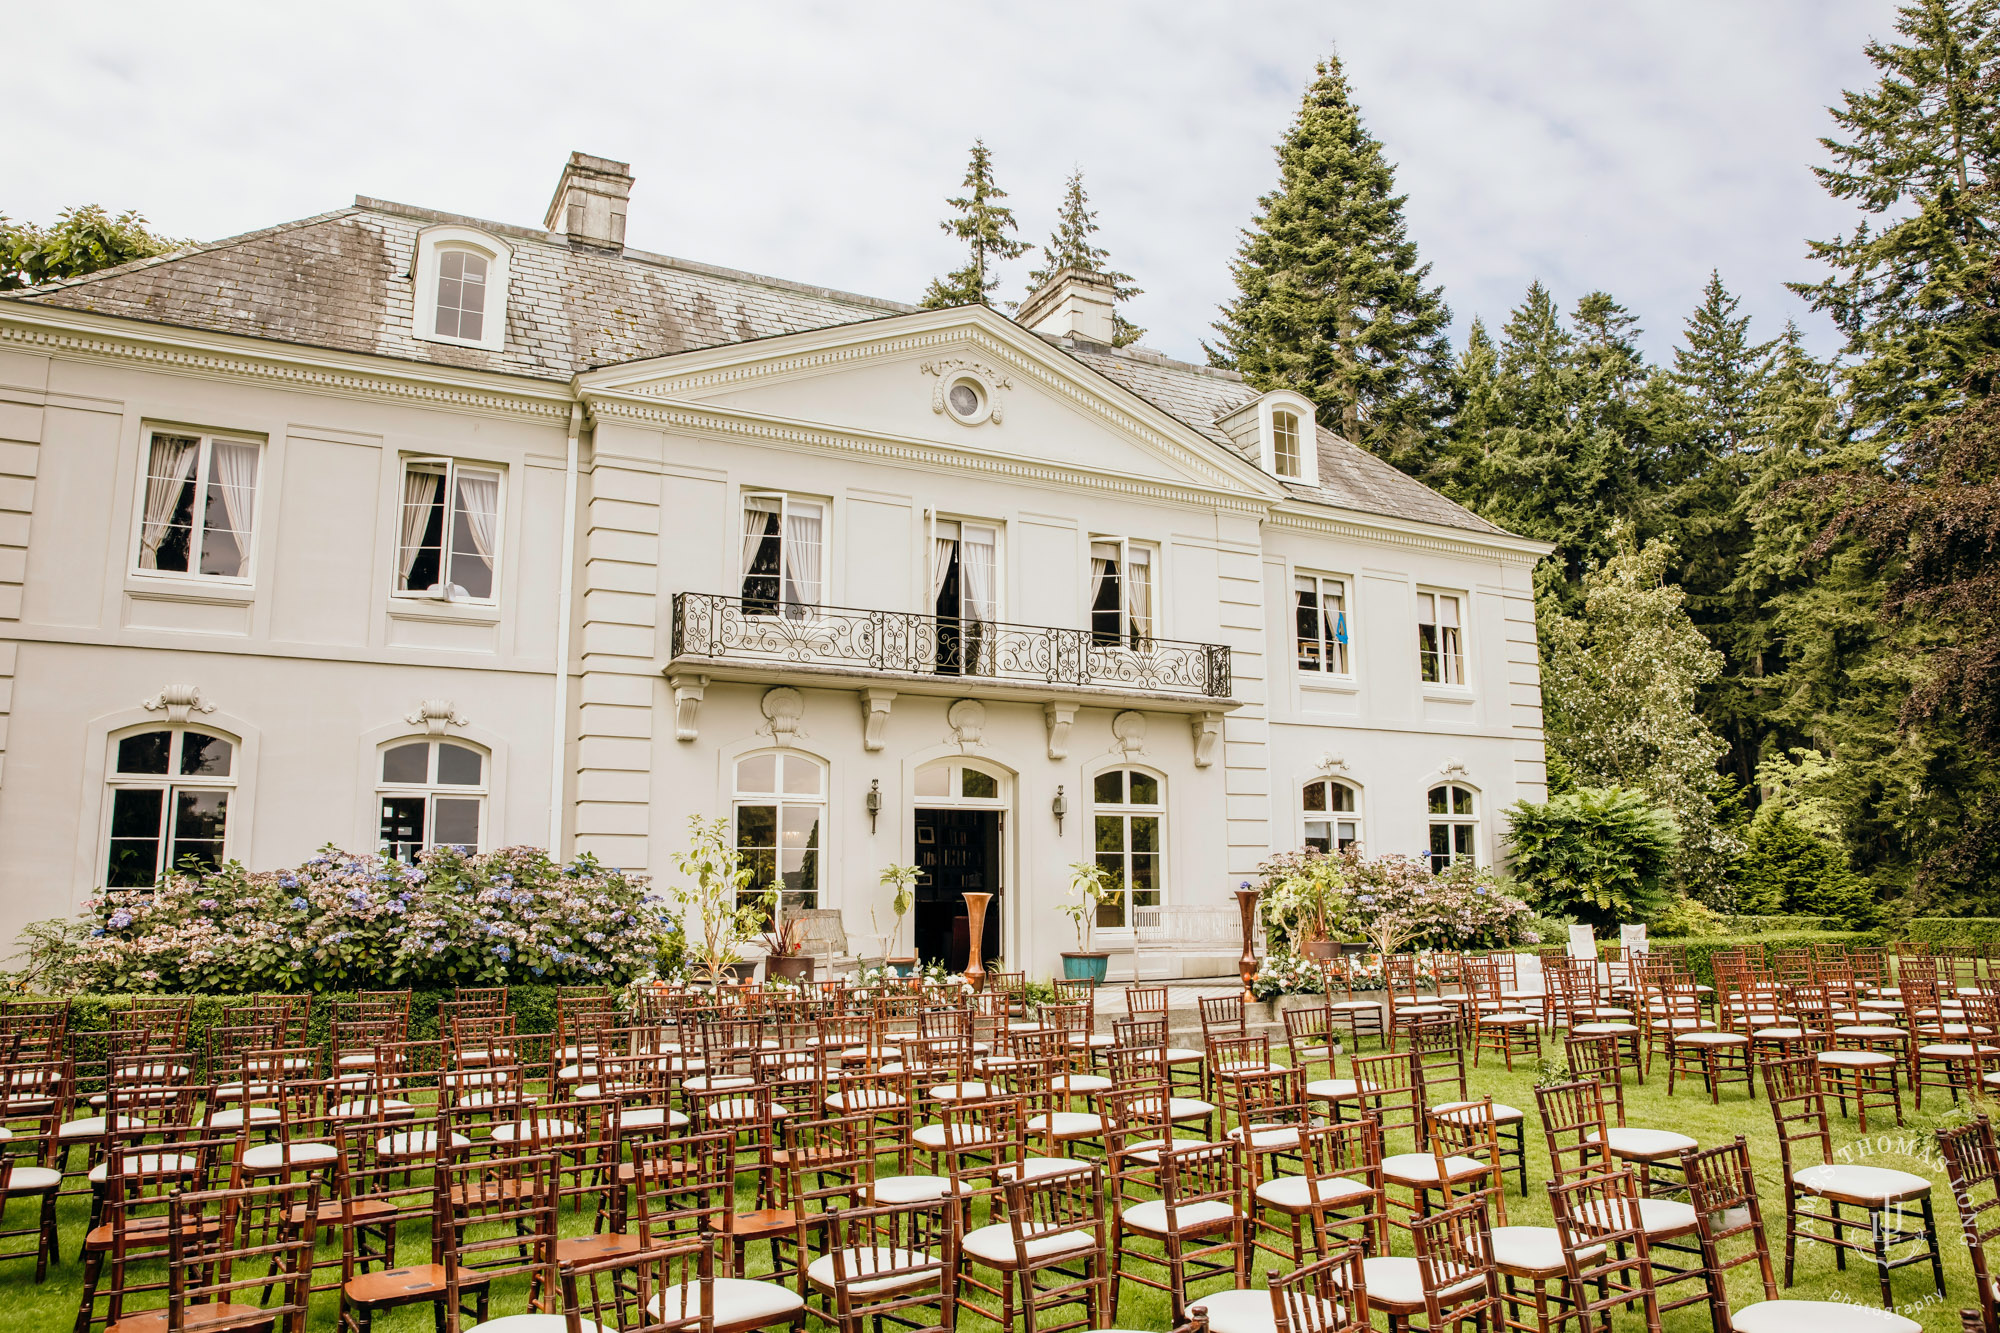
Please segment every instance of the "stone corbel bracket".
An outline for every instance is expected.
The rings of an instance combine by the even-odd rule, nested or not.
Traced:
[[[801,727],[804,703],[803,696],[798,690],[781,686],[766,691],[759,706],[769,725],[764,730],[778,747],[790,747],[794,741],[805,734]]]
[[[427,736],[438,737],[445,735],[451,726],[464,727],[468,720],[458,713],[452,701],[443,699],[428,699],[420,702],[417,708],[405,717],[405,721],[414,726],[422,726]]]
[[[951,704],[947,711],[947,722],[951,731],[946,743],[957,743],[961,753],[968,753],[981,746],[986,718],[986,711],[983,704],[976,700],[960,699]]]
[[[1206,768],[1213,763],[1217,746],[1222,737],[1223,719],[1221,713],[1212,711],[1191,715],[1190,723],[1194,746],[1194,762],[1197,768]]]
[[[863,741],[865,751],[878,752],[885,748],[885,734],[896,691],[878,688],[867,688],[859,693],[864,728]]]
[[[668,683],[672,691],[675,713],[676,739],[690,743],[698,738],[698,717],[700,707],[709,678],[705,675],[679,673],[668,676]]]
[[[1114,740],[1112,752],[1129,758],[1141,756],[1145,751],[1147,728],[1147,720],[1144,714],[1128,709],[1115,715],[1111,723]]]
[[[1075,705],[1048,703],[1044,708],[1047,737],[1047,755],[1050,760],[1059,761],[1067,758],[1069,751],[1069,739],[1077,710]]]
[[[170,723],[185,724],[193,713],[212,713],[216,711],[216,705],[203,699],[199,686],[182,684],[170,684],[141,706],[148,711],[165,711]]]

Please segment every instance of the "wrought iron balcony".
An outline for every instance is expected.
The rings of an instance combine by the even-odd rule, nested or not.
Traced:
[[[674,596],[672,649],[675,660],[782,666],[911,679],[1061,686],[1197,700],[1228,701],[1232,691],[1230,649],[1220,645],[1110,634],[1094,630],[1028,626],[911,613],[782,603],[726,595],[682,592]]]

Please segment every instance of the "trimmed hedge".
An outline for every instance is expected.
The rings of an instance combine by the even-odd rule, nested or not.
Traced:
[[[1853,928],[1845,919],[1837,917],[1820,917],[1801,915],[1741,916],[1722,915],[1719,920],[1723,933],[1732,936],[1747,936],[1767,933],[1820,932],[1848,932]]]
[[[1946,918],[1923,917],[1911,919],[1903,928],[1892,932],[1896,939],[1945,946],[2000,944],[2000,918],[1987,917]]]
[[[101,1062],[106,1052],[102,1034],[110,1030],[112,1015],[159,1000],[193,1001],[187,1048],[199,1058],[207,1049],[209,1029],[222,1025],[228,1005],[240,1005],[254,997],[206,995],[82,994],[70,997],[70,1026],[79,1063]],[[510,986],[508,1011],[514,1016],[518,1032],[525,1036],[552,1033],[555,1026],[558,986]],[[420,1041],[438,1038],[439,1003],[456,995],[453,989],[421,989],[412,991],[408,1040]],[[355,998],[353,990],[312,993],[308,1030],[308,1042],[324,1049],[329,1048],[336,1001]]]
[[[1795,931],[1791,932],[1748,936],[1715,936],[1689,937],[1660,943],[1681,950],[1696,981],[1713,987],[1715,980],[1711,959],[1715,953],[1744,948],[1753,958],[1760,954],[1768,963],[1777,951],[1813,945],[1831,945],[1855,948],[1872,946],[1880,942],[1879,933],[1850,931]]]

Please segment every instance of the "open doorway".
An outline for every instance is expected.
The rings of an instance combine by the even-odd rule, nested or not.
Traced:
[[[916,864],[923,873],[916,886],[913,914],[915,953],[924,961],[941,960],[950,971],[964,971],[969,961],[970,927],[965,892],[992,892],[982,938],[982,966],[990,966],[1000,954],[1003,892],[1001,847],[1004,812],[996,809],[918,808],[915,812]]]

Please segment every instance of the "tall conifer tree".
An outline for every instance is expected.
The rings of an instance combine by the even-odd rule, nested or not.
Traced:
[[[1131,275],[1110,269],[1108,250],[1093,243],[1090,237],[1099,230],[1096,210],[1089,209],[1080,166],[1069,176],[1055,229],[1042,249],[1045,264],[1029,273],[1028,292],[1032,294],[1064,267],[1096,273],[1112,286],[1117,301],[1125,301],[1142,294]],[[1114,346],[1126,346],[1143,336],[1145,330],[1129,322],[1114,308]]]
[[[1449,373],[1448,310],[1407,232],[1402,195],[1394,194],[1394,171],[1363,123],[1337,56],[1322,62],[1286,138],[1278,147],[1279,184],[1262,199],[1232,268],[1239,292],[1215,325],[1221,345],[1209,348],[1211,361],[1238,369],[1255,387],[1296,389],[1317,404],[1320,422],[1409,471],[1419,470],[1444,403]]]
[[[1019,257],[1032,246],[1007,235],[1018,228],[1011,209],[1000,202],[1008,195],[994,180],[990,150],[978,139],[972,148],[963,186],[967,194],[947,201],[960,215],[940,222],[941,228],[966,243],[969,255],[965,266],[931,282],[921,303],[925,309],[971,304],[991,304],[990,295],[1000,284],[996,264]]]

